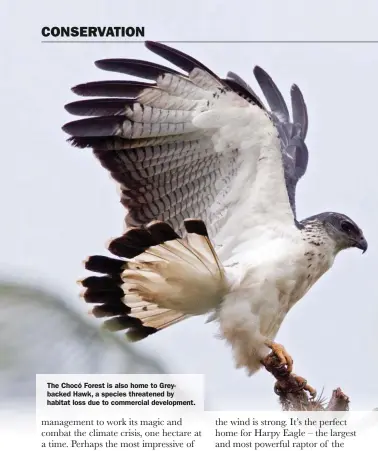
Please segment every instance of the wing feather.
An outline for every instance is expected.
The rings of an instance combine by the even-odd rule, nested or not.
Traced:
[[[96,61],[95,64],[98,68],[108,71],[121,73],[137,77],[155,81],[161,76],[163,76],[168,73],[173,75],[182,76],[178,71],[166,67],[159,64],[147,61],[135,59],[129,59],[127,60],[114,58],[116,59],[105,59]]]
[[[261,109],[265,110],[265,106],[258,96],[250,86],[239,76],[235,73],[230,71],[227,74],[227,78],[223,80],[230,88],[246,99],[250,102],[254,103],[259,106]]]
[[[280,91],[267,73],[257,66],[254,73],[271,109],[267,111],[259,98],[249,85],[237,75],[230,71],[224,80],[192,57],[162,44],[147,41],[146,47],[176,66],[185,73],[156,63],[132,59],[110,59],[97,61],[96,66],[103,70],[131,75],[150,81],[103,81],[80,84],[73,88],[74,93],[82,96],[102,98],[75,101],[65,105],[68,113],[86,117],[68,123],[63,128],[71,137],[70,142],[77,147],[92,147],[95,155],[121,186],[121,202],[127,209],[126,226],[140,226],[154,219],[166,221],[178,232],[185,234],[183,223],[188,216],[202,218],[208,225],[211,237],[233,235],[237,243],[239,239],[238,228],[264,223],[265,227],[294,224],[295,204],[295,185],[307,166],[304,140],[307,130],[307,112],[301,92],[295,85],[291,92],[294,124],[290,122],[288,108]]]
[[[289,122],[289,112],[285,101],[281,93],[276,85],[272,79],[267,72],[257,65],[254,69],[254,73],[257,80],[271,109],[272,112],[285,122]]]
[[[157,87],[153,84],[145,82],[135,81],[113,80],[115,81],[96,81],[77,85],[71,89],[76,94],[82,96],[95,96],[118,97],[122,97],[133,98],[137,96],[145,89],[157,89]]]
[[[303,140],[307,137],[308,123],[308,118],[307,107],[305,103],[303,95],[301,91],[298,86],[294,84],[291,89],[291,96],[293,116],[293,120],[294,124],[298,123],[301,127],[301,136]]]
[[[264,94],[271,109],[271,116],[279,132],[280,138],[282,142],[282,151],[285,175],[285,180],[290,203],[294,214],[296,216],[295,194],[298,181],[304,174],[307,168],[308,160],[308,151],[304,141],[307,135],[308,123],[307,108],[302,93],[297,85],[293,85],[290,92],[291,96],[292,112],[293,120],[291,123],[289,112],[285,101],[280,91],[270,76],[261,68],[257,66],[255,66],[254,73],[256,78]]]
[[[216,82],[217,86],[223,86],[218,76],[204,65],[200,62],[192,57],[178,50],[157,42],[146,41],[146,47],[153,52],[165,59],[169,61],[176,66],[180,67],[184,71],[190,74],[197,70],[203,71],[204,73],[208,75],[209,79],[212,78],[214,82]]]

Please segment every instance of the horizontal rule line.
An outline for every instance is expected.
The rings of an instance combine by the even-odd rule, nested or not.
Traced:
[[[157,42],[166,43],[211,43],[234,44],[242,43],[263,44],[377,44],[378,40],[236,40],[234,41],[228,40],[164,40]],[[91,44],[95,43],[112,44],[120,44],[143,43],[146,41],[138,40],[42,40],[41,43],[55,44],[61,44],[65,43],[72,44]]]

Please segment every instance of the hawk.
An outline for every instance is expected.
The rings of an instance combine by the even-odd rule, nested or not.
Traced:
[[[271,349],[288,371],[292,370],[292,358],[274,339],[287,313],[332,265],[336,256],[341,250],[353,247],[366,251],[367,243],[359,226],[346,215],[333,212],[320,213],[302,220],[297,219],[295,201],[296,185],[307,169],[308,153],[305,143],[308,125],[307,109],[300,89],[294,84],[291,89],[292,115],[271,77],[260,67],[254,67],[254,74],[269,106],[269,110],[249,85],[232,71],[223,79],[194,58],[161,43],[146,41],[147,48],[176,66],[177,70],[156,63],[134,59],[103,59],[95,63],[98,68],[139,78],[145,81],[123,80],[98,81],[81,84],[72,89],[75,94],[92,98],[68,103],[65,108],[71,114],[86,117],[67,123],[62,129],[70,135],[69,141],[78,148],[93,148],[93,153],[120,186],[121,203],[127,208],[125,234],[110,241],[108,248],[113,256],[93,255],[86,260],[85,269],[103,275],[86,277],[82,282],[85,302],[94,303],[93,316],[103,318],[107,328],[114,331],[125,330],[129,340],[139,340],[194,315],[208,315],[208,321],[218,321],[221,336],[232,346],[236,367],[244,367],[250,375],[260,368]]]

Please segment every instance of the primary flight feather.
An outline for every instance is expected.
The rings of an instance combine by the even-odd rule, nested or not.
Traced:
[[[331,266],[338,251],[351,247],[367,250],[367,243],[360,228],[347,215],[331,212],[318,214],[303,220],[297,220],[295,201],[296,182],[306,173],[308,153],[305,143],[308,125],[307,109],[300,89],[294,84],[291,90],[292,116],[282,95],[269,75],[258,66],[253,73],[269,105],[267,109],[249,84],[230,71],[226,78],[221,78],[195,59],[161,43],[146,42],[147,48],[175,65],[178,70],[147,61],[131,59],[106,59],[95,62],[100,69],[139,77],[145,81],[97,81],[79,85],[72,89],[78,95],[95,98],[71,102],[65,107],[70,114],[89,117],[68,123],[63,127],[75,147],[91,147],[95,155],[120,186],[122,203],[126,208],[126,233],[108,244],[110,252],[117,257],[93,256],[86,261],[86,269],[104,275],[88,277],[82,281],[85,301],[97,304],[93,309],[94,316],[105,318],[107,327],[112,330],[126,330],[130,339],[137,340],[194,315],[210,314],[209,319],[218,321],[221,334],[232,346],[237,367],[245,367],[251,375],[262,365],[269,349],[273,349],[290,370],[293,362],[282,346],[273,341],[288,311]]]

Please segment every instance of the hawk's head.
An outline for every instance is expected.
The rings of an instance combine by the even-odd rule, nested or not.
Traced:
[[[326,212],[318,215],[318,219],[322,221],[325,229],[327,233],[335,242],[338,250],[354,247],[361,249],[364,253],[367,249],[368,245],[362,231],[352,219],[343,214],[332,212]]]

